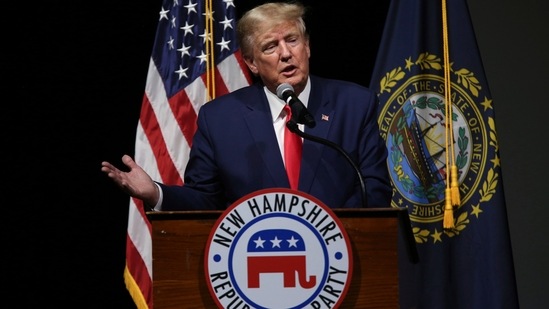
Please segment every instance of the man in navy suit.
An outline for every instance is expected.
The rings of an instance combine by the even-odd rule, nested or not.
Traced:
[[[108,162],[103,162],[101,169],[130,195],[143,200],[146,205],[158,210],[224,209],[238,199],[257,190],[268,188],[290,188],[281,151],[283,146],[284,116],[283,108],[286,103],[277,97],[276,88],[285,82],[292,86],[295,94],[314,118],[316,125],[312,128],[300,126],[305,133],[331,142],[340,146],[359,168],[366,191],[366,199],[363,198],[362,186],[355,169],[342,154],[332,147],[307,139],[303,140],[302,157],[298,189],[315,197],[331,208],[389,207],[392,191],[386,164],[387,152],[384,140],[380,137],[376,114],[377,98],[373,91],[354,83],[322,78],[309,74],[310,45],[303,18],[305,10],[301,4],[267,3],[250,10],[239,20],[237,29],[242,55],[249,69],[258,79],[257,83],[217,98],[201,107],[198,117],[198,129],[194,136],[183,186],[171,186],[153,181],[145,171],[126,155],[122,159],[130,172],[123,172]]]

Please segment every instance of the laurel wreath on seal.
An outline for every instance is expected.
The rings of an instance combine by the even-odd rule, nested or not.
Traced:
[[[402,155],[399,150],[391,153],[391,159],[394,164],[394,168],[399,180],[408,192],[413,192],[417,196],[421,196],[423,192],[428,195],[436,193],[441,189],[435,187],[428,190],[418,187],[414,187],[412,180],[408,176],[404,174],[402,167]],[[469,91],[473,96],[478,97],[479,92],[482,88],[479,81],[472,72],[465,68],[454,70],[450,68],[451,73],[457,77],[457,83]],[[480,197],[478,208],[483,203],[490,201],[497,190],[499,176],[493,165],[488,171],[487,176],[479,190]],[[439,57],[426,52],[419,55],[416,61],[411,61],[411,58],[406,59],[406,69],[410,70],[415,64],[423,70],[429,69],[442,70],[443,66]],[[397,85],[399,81],[406,77],[406,73],[401,67],[397,67],[384,75],[380,82],[380,95],[385,92],[391,93],[393,87]],[[431,230],[413,226],[412,229],[416,243],[427,243],[431,236],[434,242],[438,241],[442,241],[440,232],[435,228]],[[457,236],[460,232],[464,230],[470,222],[468,211],[464,211],[455,219],[454,228],[443,230],[443,234],[449,237]],[[456,158],[456,164],[459,170],[464,167],[467,161],[467,155],[461,151],[466,148],[468,141],[464,128],[460,128],[458,136],[458,145],[460,150]],[[434,109],[438,109],[444,112],[445,107],[441,100],[433,98],[429,99],[422,97],[417,101],[416,106],[422,108],[429,107]],[[495,153],[497,156],[499,146],[498,146],[494,120],[493,117],[488,117],[489,136],[490,140],[489,145],[495,149]],[[405,125],[404,119],[399,119],[397,125],[400,128]],[[399,141],[402,142],[402,136],[395,136],[394,141],[398,145]],[[454,113],[451,117],[455,120],[456,115]],[[410,111],[404,111],[406,115]]]

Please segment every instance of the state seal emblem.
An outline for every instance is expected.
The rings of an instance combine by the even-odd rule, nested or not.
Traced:
[[[381,133],[386,142],[388,153],[388,166],[394,190],[392,207],[408,207],[416,243],[441,242],[446,238],[456,236],[467,227],[472,216],[478,216],[482,211],[483,204],[491,199],[498,186],[499,175],[496,171],[499,166],[498,147],[493,118],[488,116],[485,111],[492,108],[492,101],[484,95],[483,87],[473,72],[466,68],[450,69],[451,99],[452,104],[451,115],[446,113],[444,69],[440,58],[433,54],[421,53],[414,61],[411,57],[403,61],[405,69],[397,67],[387,72],[380,82],[379,98],[386,103],[381,109],[378,121]],[[450,229],[443,229],[441,224],[443,220],[448,156],[452,156],[458,170],[459,187],[462,203],[454,210],[455,226]],[[453,153],[448,153],[446,140],[447,136],[445,129],[447,122],[451,122]]]

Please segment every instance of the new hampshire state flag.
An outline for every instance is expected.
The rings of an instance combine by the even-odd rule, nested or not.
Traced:
[[[389,152],[388,165],[394,190],[392,206],[408,208],[420,262],[412,265],[401,261],[400,296],[401,308],[481,309],[498,308],[519,308],[504,192],[495,113],[495,106],[489,90],[468,9],[466,0],[392,0],[370,85],[378,93],[380,101],[378,122]]]

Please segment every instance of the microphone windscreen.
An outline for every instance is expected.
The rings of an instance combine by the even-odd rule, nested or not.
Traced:
[[[290,84],[286,83],[282,83],[277,87],[276,92],[277,95],[280,99],[285,100],[289,94],[294,92],[294,90],[292,86]]]

